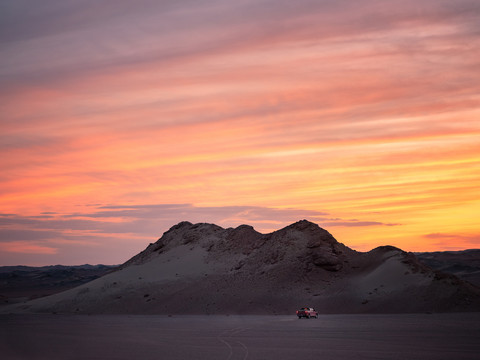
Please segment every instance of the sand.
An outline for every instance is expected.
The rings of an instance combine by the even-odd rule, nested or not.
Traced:
[[[259,359],[294,360],[305,359],[340,360],[344,359],[447,360],[477,359],[480,352],[480,313],[458,314],[352,315],[322,315],[317,319],[297,319],[295,315],[285,316],[216,316],[106,315],[0,315],[0,353],[3,360],[110,359],[170,359],[174,360],[185,359],[212,360]]]

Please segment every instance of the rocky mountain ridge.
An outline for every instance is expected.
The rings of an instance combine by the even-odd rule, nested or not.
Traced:
[[[391,246],[383,246],[366,253],[357,252],[338,242],[329,232],[306,219],[269,234],[261,234],[248,225],[225,229],[213,224],[181,222],[165,232],[161,238],[108,275],[63,293],[30,302],[16,308],[16,311],[85,313],[196,314],[272,314],[292,313],[298,306],[313,306],[323,313],[354,313],[480,311],[480,289],[455,277],[436,272],[419,262],[414,255]]]
[[[194,224],[187,222],[182,222],[168,230],[156,243],[152,243],[142,252],[135,256],[120,267],[121,269],[131,265],[139,265],[148,261],[154,256],[167,252],[175,247],[188,245],[192,246],[199,245],[209,253],[208,259],[222,260],[222,255],[226,254],[238,256],[242,264],[249,263],[256,265],[261,263],[273,265],[290,258],[294,255],[308,267],[312,264],[330,271],[342,270],[344,258],[343,253],[354,251],[337,242],[331,234],[317,225],[306,220],[302,220],[275,232],[265,235],[258,232],[248,225],[242,225],[236,228],[224,229],[216,225],[204,223]],[[237,266],[237,270],[242,266]]]

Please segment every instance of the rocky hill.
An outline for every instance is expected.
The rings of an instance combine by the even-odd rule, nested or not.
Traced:
[[[414,255],[390,246],[380,247],[365,253],[357,252],[336,241],[330,233],[313,223],[304,220],[269,234],[262,234],[245,225],[227,229],[211,224],[192,224],[184,221],[173,227],[158,240],[113,272],[93,281],[62,293],[11,307],[7,311],[86,313],[188,314],[292,314],[298,307],[309,306],[317,308],[320,313],[387,313],[471,311],[480,311],[480,289],[451,275],[439,273],[420,263]]]

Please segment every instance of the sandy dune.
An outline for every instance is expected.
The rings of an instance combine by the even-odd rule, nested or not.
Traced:
[[[247,226],[226,229],[210,224],[194,224],[183,222],[171,228],[156,242],[124,264],[116,271],[91,282],[65,292],[3,309],[4,312],[19,312],[141,314],[291,314],[300,306],[313,306],[321,313],[401,313],[426,312],[480,311],[480,289],[456,278],[438,273],[419,263],[414,255],[389,246],[381,247],[366,253],[359,253],[336,241],[327,231],[308,221],[301,221],[275,232],[264,235]]]

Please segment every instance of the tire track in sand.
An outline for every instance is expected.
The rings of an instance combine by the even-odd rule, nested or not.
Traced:
[[[242,342],[238,340],[233,339],[232,337],[248,329],[249,328],[234,328],[223,331],[216,338],[228,348],[229,352],[228,357],[227,355],[226,360],[244,360],[248,359],[249,353],[248,347]]]

